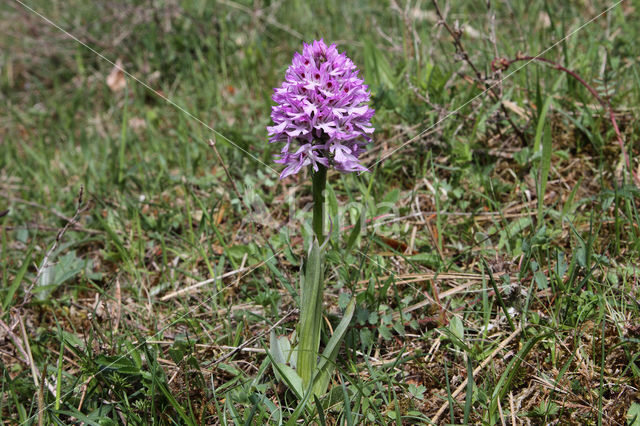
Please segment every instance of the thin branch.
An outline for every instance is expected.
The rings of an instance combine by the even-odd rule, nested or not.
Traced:
[[[434,6],[439,19],[439,24],[443,25],[452,37],[453,43],[456,49],[456,53],[468,64],[474,73],[478,82],[486,85],[486,84],[482,75],[471,60],[469,56],[461,42],[462,32],[460,29],[453,30],[444,17],[439,7],[437,0],[431,0]],[[491,94],[495,95],[495,93],[490,89]]]
[[[22,204],[44,210],[65,221],[66,222],[72,221],[72,218],[65,215],[57,210],[32,201],[26,200],[16,197],[11,197],[4,194],[0,194],[0,196],[6,198],[9,202],[13,202]],[[73,229],[87,233],[92,234],[100,234],[104,232],[102,231],[85,228],[77,223],[73,223]],[[9,213],[9,209],[4,211],[0,212],[0,217],[7,215]],[[47,227],[40,227],[39,229],[47,230]],[[52,228],[57,230],[60,228]]]
[[[493,86],[487,82],[473,62],[471,60],[461,41],[462,31],[459,29],[453,29],[448,23],[444,17],[439,7],[437,0],[431,0],[434,6],[441,25],[448,31],[452,38],[457,54],[461,57],[463,61],[467,63],[475,75],[476,81],[484,87],[484,88],[495,101],[499,102],[501,110],[509,123],[522,142],[526,144],[526,139],[524,134],[513,121],[502,101],[500,95],[495,91]]]
[[[248,270],[255,269],[255,267],[242,267],[240,268],[223,274],[219,276],[202,281],[188,287],[175,291],[164,296],[160,298],[161,301],[165,301],[178,296],[195,292],[199,288],[216,281],[235,275],[239,274]],[[262,262],[256,266],[260,266],[265,263]],[[242,279],[242,276],[238,277]]]
[[[68,230],[70,228],[74,226],[82,213],[88,209],[88,204],[83,204],[83,195],[84,189],[82,185],[79,191],[77,205],[74,216],[68,220],[66,224],[58,233],[54,242],[43,258],[41,265],[38,269],[37,273],[30,286],[26,289],[22,302],[19,306],[24,306],[29,303],[32,297],[32,290],[37,284],[45,269],[49,267],[50,258],[58,246],[63,237]]]
[[[13,328],[17,327],[19,321],[15,321],[14,326],[10,327],[0,318],[0,326],[13,342],[16,350],[21,354],[23,358],[21,359],[16,355],[15,357],[26,364],[29,364],[29,358],[26,351],[20,341],[17,335],[13,332]]]

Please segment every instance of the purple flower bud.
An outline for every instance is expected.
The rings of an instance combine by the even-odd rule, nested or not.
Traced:
[[[274,89],[273,100],[278,104],[272,108],[271,117],[275,125],[267,127],[270,138],[269,143],[280,142],[285,144],[275,162],[286,166],[281,174],[280,179],[299,172],[302,167],[310,165],[317,171],[319,164],[344,172],[368,171],[358,160],[359,155],[365,151],[365,146],[371,142],[371,135],[374,130],[370,122],[375,110],[369,108],[370,94],[363,80],[359,78],[357,68],[344,52],[339,54],[335,44],[328,46],[321,40],[303,46],[303,54],[295,53],[292,63],[286,72],[285,80],[280,87]]]

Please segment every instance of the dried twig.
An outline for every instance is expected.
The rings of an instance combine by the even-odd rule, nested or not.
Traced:
[[[221,279],[229,277],[235,275],[239,274],[248,270],[254,269],[258,266],[260,266],[265,263],[262,262],[256,266],[250,267],[243,267],[233,271],[228,272],[223,274],[218,277],[211,278],[197,283],[188,287],[186,287],[163,296],[160,300],[165,301],[178,296],[194,292],[196,290],[206,285]]]
[[[44,398],[45,377],[46,371],[46,364],[41,373],[40,378],[37,395],[38,414],[38,426],[44,426],[44,412],[46,408]]]
[[[17,315],[17,323],[19,324],[24,344],[22,350],[25,354],[28,363],[32,373],[34,384],[36,389],[42,389],[46,386],[49,391],[52,395],[55,395],[55,389],[44,376],[46,372],[46,365],[43,369],[42,376],[41,376],[33,358],[32,352],[30,347],[29,340],[23,318],[17,310],[14,310],[13,314]]]
[[[22,316],[18,315],[18,325],[19,323],[23,341],[23,350],[30,368],[31,368],[32,376],[36,390],[38,387],[38,383],[39,373],[34,361],[30,347],[28,336],[26,330]]]
[[[113,330],[117,332],[119,325],[121,317],[122,305],[122,295],[120,283],[119,279],[116,279],[115,298],[116,304],[115,311],[115,322],[113,326]],[[112,316],[114,313],[111,312]]]
[[[449,33],[453,39],[453,43],[456,49],[456,53],[461,57],[463,61],[467,63],[472,70],[475,76],[475,80],[484,87],[485,91],[496,101],[499,102],[501,110],[509,123],[522,142],[526,144],[526,139],[524,134],[513,121],[510,116],[508,111],[502,101],[499,94],[495,91],[493,86],[487,82],[473,62],[471,60],[461,41],[462,31],[459,29],[453,29],[448,23],[444,17],[436,0],[431,0],[434,6],[440,23]]]
[[[27,364],[29,363],[29,358],[26,351],[20,341],[17,335],[13,332],[13,328],[17,327],[17,322],[11,327],[5,323],[1,318],[0,321],[0,328],[4,329],[5,332],[14,343],[15,349],[22,354],[23,359],[20,360]],[[21,358],[19,358],[16,356],[17,360]]]
[[[64,235],[70,227],[75,226],[80,215],[88,209],[88,204],[83,204],[83,186],[81,186],[79,191],[76,211],[73,217],[68,220],[66,224],[58,233],[54,242],[43,258],[41,265],[38,269],[37,273],[30,286],[25,291],[22,303],[19,306],[23,306],[29,303],[32,297],[32,290],[37,284],[42,274],[49,266],[49,262],[50,258],[62,239]]]
[[[240,352],[255,353],[263,354],[267,351],[261,347],[247,347],[244,345],[241,347],[237,346],[221,345],[209,344],[197,343],[193,345],[203,351],[207,351],[212,349],[219,350],[235,350]],[[147,344],[164,345],[174,345],[176,341],[162,340],[150,340],[146,342]]]
[[[57,210],[32,201],[26,200],[16,197],[9,197],[1,193],[0,196],[5,197],[8,201],[22,204],[44,210],[65,221],[66,222],[71,222],[72,218],[65,215]],[[72,225],[74,230],[82,231],[89,234],[101,234],[104,232],[99,230],[89,229],[84,227],[80,225],[77,222]],[[60,228],[49,228],[42,226],[34,225],[36,228],[44,230],[50,230],[54,229],[57,230]],[[0,217],[1,217],[9,213],[9,209],[0,213]]]

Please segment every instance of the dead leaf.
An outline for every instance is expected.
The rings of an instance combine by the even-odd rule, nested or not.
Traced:
[[[126,87],[126,79],[123,71],[122,62],[119,58],[114,67],[106,79],[106,83],[113,92],[118,92],[122,90]]]
[[[543,11],[542,10],[539,14],[538,20],[541,27],[546,29],[550,27],[551,25],[551,21],[550,17],[547,12]]]
[[[406,253],[408,250],[408,245],[405,243],[401,241],[391,238],[380,235],[378,235],[378,239],[379,237],[385,244],[389,246],[393,249],[397,251],[402,253]],[[416,251],[415,251],[412,252],[408,254],[415,255],[420,253]]]
[[[220,225],[223,219],[224,219],[224,215],[226,210],[226,205],[224,204],[222,204],[221,208],[220,208],[215,217],[214,221],[216,225]]]
[[[115,301],[110,303],[110,316],[114,319],[113,330],[117,332],[121,315],[121,307],[122,303],[121,296],[121,290],[120,283],[118,279],[116,279],[115,297]]]
[[[522,118],[526,119],[528,118],[525,110],[521,107],[515,103],[511,101],[505,99],[502,102],[505,107],[518,115]]]
[[[129,126],[135,131],[137,131],[142,130],[146,128],[146,122],[144,119],[137,117],[132,117],[129,121]]]

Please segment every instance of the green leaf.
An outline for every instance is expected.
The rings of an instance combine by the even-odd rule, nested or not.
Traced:
[[[338,298],[338,307],[341,309],[346,309],[349,303],[351,298],[348,293],[341,293]]]
[[[281,349],[279,340],[276,335],[273,329],[270,333],[270,346],[269,351],[273,359],[277,363],[285,363],[285,358],[282,349]]]
[[[286,383],[290,390],[294,392],[299,399],[302,399],[304,394],[303,382],[301,377],[292,368],[285,364],[281,363],[274,363],[274,367],[275,367],[285,383]]]
[[[539,270],[534,273],[534,278],[539,290],[547,289],[548,285],[547,279],[542,270]]]
[[[77,420],[82,422],[88,425],[95,426],[101,426],[100,423],[94,421],[85,415],[74,409],[70,410],[65,410],[57,411],[56,413],[76,418]]]
[[[344,410],[343,417],[345,420],[346,426],[353,426],[354,422],[353,417],[351,411],[350,400],[344,379],[341,384],[342,389],[343,393],[343,404]]]
[[[541,139],[543,134],[543,128],[546,120],[546,116],[549,109],[553,101],[553,95],[551,94],[546,98],[544,103],[540,111],[536,128],[536,132],[534,140],[534,154],[537,154],[539,152]],[[551,90],[552,93],[556,91],[563,77],[562,73],[556,80]]]
[[[322,355],[314,380],[313,391],[315,395],[321,396],[326,392],[329,382],[333,367],[338,354],[341,342],[347,330],[355,311],[356,301],[354,296],[346,309],[343,317],[330,339]]]
[[[472,407],[473,399],[474,378],[473,375],[473,367],[471,358],[467,353],[467,387],[466,391],[464,411],[463,424],[469,424],[469,420],[470,412]]]
[[[456,316],[453,316],[450,321],[449,327],[452,334],[460,340],[460,341],[464,342],[464,327],[462,322],[460,318]]]
[[[122,374],[140,374],[140,370],[130,358],[119,356],[110,356],[100,355],[95,358],[95,363],[103,368],[100,370],[106,372],[111,371],[116,372]]]
[[[337,198],[332,186],[327,183],[325,190],[326,197],[328,206],[328,215],[330,219],[332,236],[335,236],[339,234],[341,225]]]
[[[562,208],[561,217],[563,221],[567,216],[570,210],[573,205],[573,201],[577,192],[581,185],[582,179],[582,177],[578,179],[577,183],[575,183],[569,195]]]
[[[424,394],[426,391],[426,387],[422,385],[416,386],[415,384],[411,383],[410,382],[408,390],[411,395],[419,400],[423,400],[424,398]]]
[[[633,403],[632,403],[627,412],[627,424],[630,426],[640,426],[640,404],[639,404],[635,402]]]
[[[360,331],[360,340],[363,347],[367,348],[372,347],[370,346],[374,344],[373,333],[367,328],[362,328]]]
[[[270,338],[270,346],[269,351],[274,361],[278,363],[290,365],[294,370],[296,367],[296,349],[292,349],[289,339],[285,336],[277,337],[274,331],[271,331]],[[275,374],[278,379],[282,380],[282,378],[278,376],[278,372],[274,369]]]
[[[540,152],[540,146],[544,132],[546,116],[549,108],[553,100],[553,96],[549,96],[545,101],[539,116],[536,128],[536,133],[534,139],[534,147],[533,154],[536,155]]]
[[[547,334],[541,334],[529,340],[513,359],[512,359],[496,385],[493,392],[489,409],[490,420],[494,418],[493,414],[496,412],[499,399],[502,399],[508,390],[512,382],[515,375],[519,370],[520,366],[527,355],[539,341],[547,336]]]
[[[85,342],[79,338],[79,337],[74,334],[61,330],[61,336],[65,343],[73,348],[77,348],[83,351],[85,350]]]
[[[550,168],[550,163],[552,151],[551,129],[549,125],[546,121],[546,116],[553,100],[552,95],[549,95],[545,100],[539,115],[534,142],[534,155],[537,155],[540,150],[540,145],[542,141],[542,155],[540,160],[538,194],[538,223],[542,222],[542,212],[544,196],[546,189],[547,180]],[[555,92],[564,75],[560,75],[556,80],[551,91]]]
[[[369,311],[365,308],[361,308],[356,311],[356,319],[359,324],[363,325],[367,323],[370,316],[370,315]]]
[[[49,259],[49,263],[45,266],[43,271],[39,278],[37,285],[32,292],[37,295],[38,300],[45,300],[49,294],[62,284],[82,273],[83,271],[90,272],[92,268],[92,261],[77,257],[76,253],[72,251],[58,258],[54,255]]]
[[[348,238],[345,250],[345,254],[349,253],[355,244],[357,239],[360,234],[363,227],[363,223],[362,222],[363,216],[362,212],[361,212]]]
[[[161,382],[157,382],[156,385],[164,395],[172,406],[183,420],[184,424],[189,425],[196,425],[192,418],[187,415],[183,408],[182,404],[178,403],[178,402],[173,395],[169,390],[165,384]]]
[[[378,327],[378,331],[381,336],[382,336],[384,340],[388,340],[391,339],[392,335],[389,329],[386,325],[382,324],[381,323]]]
[[[365,58],[365,66],[368,78],[372,79],[372,84],[378,86],[385,86],[391,89],[395,88],[395,80],[394,73],[388,61],[381,51],[377,48],[373,42],[367,39],[365,42],[364,54]]]
[[[298,372],[302,378],[305,387],[311,382],[316,365],[321,332],[322,318],[323,271],[323,253],[316,239],[314,239],[310,248],[304,274],[301,274],[301,300],[299,329],[298,334],[299,338],[297,366]]]
[[[128,103],[125,103],[123,109],[121,129],[121,135],[119,147],[118,160],[118,176],[117,183],[122,184],[124,180],[124,175],[126,160],[126,148],[127,136],[128,120],[127,107]],[[125,84],[125,98],[129,97],[128,96],[128,88]]]
[[[538,224],[542,224],[544,200],[550,167],[551,163],[552,147],[551,130],[550,126],[546,124],[543,131],[544,135],[542,154],[540,162],[539,175],[538,198]]]
[[[248,245],[233,245],[235,246],[228,247],[226,251],[229,257],[236,260],[240,260],[246,255],[248,256],[252,254],[252,247]]]
[[[142,369],[143,362],[142,361],[142,357],[138,349],[133,343],[129,341],[125,341],[124,344],[127,349],[127,353],[132,356],[132,360],[135,365],[138,369]]]
[[[324,414],[322,405],[320,401],[317,396],[314,395],[314,401],[316,406],[318,417],[318,421],[319,419],[320,426],[326,426],[326,420]]]

